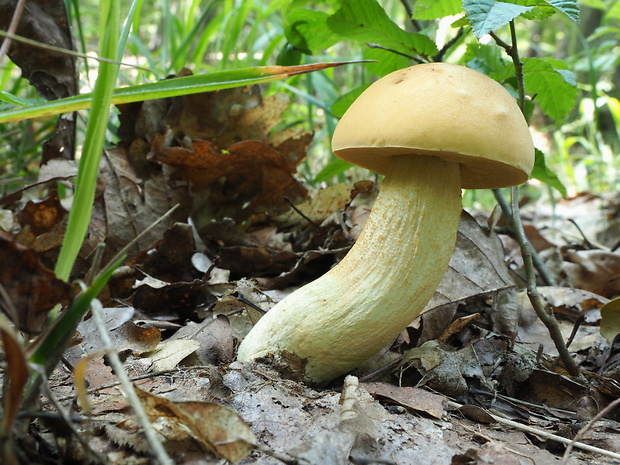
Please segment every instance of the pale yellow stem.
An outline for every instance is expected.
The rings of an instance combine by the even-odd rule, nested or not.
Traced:
[[[254,327],[239,348],[238,358],[246,361],[269,355],[278,355],[285,351],[306,360],[304,378],[315,383],[324,383],[354,368],[384,347],[418,316],[432,296],[447,268],[455,243],[461,208],[459,165],[433,156],[395,156],[366,225],[355,245],[338,265],[320,278],[297,290],[273,307]]]

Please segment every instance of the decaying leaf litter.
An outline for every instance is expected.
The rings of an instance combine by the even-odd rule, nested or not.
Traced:
[[[174,212],[136,241],[126,264],[116,272],[102,296],[104,323],[161,441],[176,462],[313,463],[560,463],[568,441],[618,395],[617,326],[612,317],[601,322],[601,313],[613,314],[619,272],[617,248],[617,199],[582,196],[561,202],[551,215],[538,204],[525,209],[529,237],[558,283],[540,290],[555,314],[588,383],[573,382],[564,372],[549,337],[523,296],[520,256],[509,235],[491,233],[497,224],[485,213],[464,213],[449,270],[425,312],[394,343],[348,377],[320,390],[283,377],[274,366],[235,363],[235,348],[256,320],[287,292],[323,274],[344,256],[359,234],[376,196],[376,186],[370,180],[311,190],[296,179],[296,168],[303,160],[313,135],[277,126],[289,103],[284,95],[263,96],[256,87],[121,106],[118,147],[106,151],[101,167],[93,220],[74,275],[82,279],[89,271],[99,243],[105,240],[104,263],[177,204]],[[40,412],[20,420],[29,430],[17,443],[22,451],[33,451],[30,460],[127,463],[151,463],[151,452],[106,356],[106,345],[92,317],[83,322],[41,399]],[[35,336],[54,304],[70,298],[70,290],[44,267],[53,267],[63,235],[66,210],[51,186],[44,199],[28,202],[10,194],[1,199],[3,226],[0,263],[14,264],[1,270],[0,283],[12,292],[3,297],[3,309],[20,330]],[[563,463],[616,463],[617,458],[584,449],[590,446],[618,454],[618,425],[614,410],[578,435],[579,445]],[[7,385],[3,422],[12,423],[19,413],[5,405],[17,405],[26,361],[12,335],[3,332],[3,379]],[[39,177],[42,183],[66,182],[75,171],[75,163],[48,152]],[[36,199],[39,185],[23,191]],[[604,211],[607,222],[602,230],[599,213]]]
[[[616,351],[599,333],[601,307],[614,296],[613,289],[616,255],[607,248],[613,234],[593,250],[600,231],[549,230],[538,207],[525,212],[540,252],[553,267],[561,286],[541,288],[542,294],[558,316],[567,338],[578,328],[571,346],[589,382],[583,385],[565,376],[548,338],[519,292],[520,264],[510,238],[492,233],[485,215],[463,213],[455,251],[448,271],[426,312],[391,345],[348,378],[320,391],[283,377],[273,367],[235,363],[235,347],[259,316],[287,291],[323,273],[345,254],[361,229],[377,193],[373,183],[363,182],[310,191],[294,178],[295,166],[303,159],[309,134],[272,134],[285,105],[279,97],[263,98],[256,89],[239,89],[200,96],[213,101],[211,116],[188,100],[152,102],[121,109],[123,142],[106,153],[99,189],[92,236],[107,237],[105,257],[110,257],[176,201],[178,215],[137,244],[129,262],[114,275],[103,297],[107,328],[169,453],[179,462],[191,459],[213,464],[221,457],[244,463],[280,463],[284,459],[298,463],[341,463],[378,460],[382,463],[447,463],[556,463],[565,446],[543,433],[572,438],[587,421],[618,395]],[[94,452],[79,446],[70,434],[62,455],[87,461],[95,451],[116,464],[131,460],[147,463],[151,457],[103,350],[103,344],[91,319],[79,326],[76,342],[50,380],[51,391],[61,406],[82,418],[76,427]],[[3,280],[30,281],[35,293],[55,302],[58,283],[24,259],[11,259],[27,245],[36,251],[42,264],[52,264],[62,228],[62,208],[53,189],[48,199],[16,205],[14,221],[19,222],[20,236],[3,239],[3,259],[22,265],[4,269]],[[615,415],[613,411],[588,430],[580,442],[617,452]],[[29,308],[23,326],[32,332],[45,311],[24,292],[10,297],[16,308]],[[27,438],[57,448],[58,427],[38,419],[32,426],[38,435]],[[42,168],[43,179],[62,179],[73,162],[58,159]],[[613,459],[575,448],[566,463],[590,462],[613,463]],[[497,415],[539,429],[540,435],[497,423]],[[576,205],[606,201],[581,197],[565,201],[574,222]],[[193,112],[197,112],[221,138],[211,142]],[[86,244],[77,274],[86,273],[93,248]],[[235,169],[210,175],[209,162],[222,162],[213,170],[225,170],[230,160]],[[52,414],[57,409],[44,396],[42,409]],[[157,118],[146,118],[155,107],[161,112]]]

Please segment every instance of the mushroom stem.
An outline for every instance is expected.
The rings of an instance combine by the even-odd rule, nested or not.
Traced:
[[[416,318],[431,298],[446,270],[454,248],[461,210],[461,187],[459,165],[431,156],[394,156],[368,220],[356,243],[342,261],[326,274],[289,295],[270,310],[254,327],[239,347],[238,359],[247,361],[261,357],[294,354],[306,365],[299,374],[307,381],[323,384],[351,370],[383,348]]]

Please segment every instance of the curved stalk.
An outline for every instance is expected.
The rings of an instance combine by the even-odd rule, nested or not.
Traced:
[[[254,327],[239,347],[238,359],[246,361],[270,355],[294,354],[302,360],[301,376],[308,381],[321,384],[349,371],[390,343],[402,330],[418,316],[430,299],[446,271],[455,243],[461,208],[461,189],[459,165],[430,156],[395,156],[364,230],[355,245],[338,265],[318,279],[292,293],[270,310]]]

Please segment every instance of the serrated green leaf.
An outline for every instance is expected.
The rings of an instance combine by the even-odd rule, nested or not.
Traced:
[[[514,74],[512,63],[505,60],[503,50],[495,45],[475,43],[468,44],[462,60],[467,66],[491,77],[499,81],[506,79],[510,74]]]
[[[288,42],[303,53],[308,54],[328,48],[338,41],[339,37],[328,27],[327,22],[329,15],[325,12],[303,8],[292,8],[286,13],[284,31]]]
[[[537,20],[539,21],[544,20],[552,16],[556,13],[556,9],[546,3],[542,5],[536,5],[530,12],[522,13],[521,18],[529,20]]]
[[[580,19],[579,15],[580,9],[577,0],[548,0],[547,3],[559,11],[567,15],[572,21],[579,23]]]
[[[463,7],[470,24],[477,38],[479,38],[507,24],[512,20],[519,16],[532,10],[535,6],[526,6],[492,0],[463,0]]]
[[[432,20],[458,14],[462,9],[462,4],[461,0],[418,0],[415,4],[412,16],[413,18],[421,20]]]
[[[574,84],[574,78],[570,71],[566,70],[566,65],[562,62],[558,60],[535,58],[525,58],[523,61],[523,68],[525,85],[527,93],[533,96],[543,112],[558,122],[563,120],[574,107],[578,95],[578,91]]]
[[[327,23],[332,31],[344,37],[364,43],[376,44],[393,51],[408,56],[423,55],[421,56],[431,56],[438,52],[434,42],[425,35],[406,32],[396,25],[387,15],[382,7],[374,0],[343,0],[340,9],[327,19]]]
[[[565,187],[556,174],[547,167],[544,155],[539,149],[535,149],[535,163],[532,172],[531,177],[544,183],[557,190],[564,198],[568,195]]]

